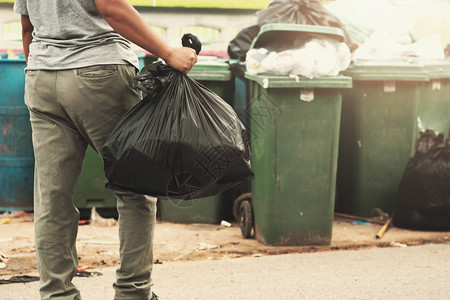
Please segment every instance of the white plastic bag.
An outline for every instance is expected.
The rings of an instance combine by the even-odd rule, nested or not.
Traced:
[[[381,30],[389,30],[395,33],[401,43],[406,44],[411,43],[417,40],[416,34],[412,26],[403,13],[388,0],[337,0],[326,5],[327,9],[337,17],[343,24],[352,41],[359,44],[363,44],[371,36],[374,31]]]
[[[287,75],[296,76],[298,75],[310,78],[326,76],[335,76],[348,67],[351,60],[351,54],[348,46],[344,43],[329,39],[312,39],[304,44],[303,46],[297,49],[287,50],[279,52],[270,52],[266,49],[253,49],[247,52],[246,63],[247,71],[252,75],[258,74]]]
[[[403,44],[395,32],[384,30],[376,30],[366,42],[353,52],[352,59],[354,61],[358,59],[371,60],[386,60],[413,57],[427,59],[444,59],[445,57],[444,50],[441,44],[439,35],[434,35],[410,44]]]

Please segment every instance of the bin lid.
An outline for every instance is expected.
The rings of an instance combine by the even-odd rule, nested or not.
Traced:
[[[311,79],[304,77],[292,77],[281,75],[268,75],[264,74],[256,75],[252,75],[248,73],[245,73],[245,78],[252,80],[256,82],[260,85],[265,88],[352,88],[352,78],[347,76],[342,76],[342,75],[331,77],[319,77]]]
[[[395,60],[366,60],[358,59],[352,63],[352,64],[349,68],[342,72],[342,75],[351,76],[354,81],[384,81],[388,80],[397,81],[429,81],[429,75],[426,71],[423,65],[416,60],[408,59],[403,60],[399,59]]]
[[[231,80],[231,73],[229,64],[227,60],[221,58],[209,56],[198,56],[198,61],[187,75],[196,80],[211,81],[227,81]]]
[[[304,38],[305,41],[318,37],[329,37],[337,40],[341,42],[344,41],[344,32],[340,29],[341,28],[315,25],[297,24],[273,23],[262,25],[257,36],[253,41],[249,49],[258,48],[279,48],[273,50],[282,50],[293,49],[295,41],[300,38]]]
[[[422,64],[425,70],[428,74],[430,79],[450,79],[450,60],[419,60],[419,63]]]

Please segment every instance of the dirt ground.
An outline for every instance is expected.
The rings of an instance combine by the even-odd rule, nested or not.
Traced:
[[[309,252],[347,250],[374,247],[404,247],[430,243],[450,243],[450,232],[426,232],[405,230],[391,226],[381,239],[376,239],[376,235],[382,226],[377,224],[367,225],[352,225],[353,220],[336,216],[333,223],[332,240],[329,246],[267,246],[254,239],[243,239],[238,222],[231,223],[231,227],[217,224],[180,224],[158,221],[156,226],[154,250],[154,260],[156,264],[172,261],[207,260],[229,259],[246,256],[257,256]],[[6,216],[0,216],[0,251],[2,256],[0,264],[0,277],[4,278],[14,275],[32,275],[38,273],[35,260],[34,237],[32,215],[20,214]],[[118,222],[113,219],[104,219],[97,216],[90,224],[80,225],[77,242],[77,246],[80,265],[94,268],[110,266],[117,266],[119,262]]]

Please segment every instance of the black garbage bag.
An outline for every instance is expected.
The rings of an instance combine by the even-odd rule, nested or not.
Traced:
[[[399,200],[394,219],[394,225],[402,228],[418,230],[445,231],[450,231],[450,140],[441,134],[437,135],[432,131],[428,130],[421,134],[414,157],[410,159],[405,170],[401,181],[399,185]]]
[[[344,33],[344,41],[349,47],[352,52],[358,46],[352,42],[341,21],[335,16],[321,3],[317,0],[272,0],[266,9],[257,12],[257,24],[243,29],[238,34],[234,39],[230,41],[228,48],[228,53],[231,58],[236,58],[245,61],[245,55],[250,49],[251,44],[253,40],[257,35],[260,27],[266,24],[273,23],[302,24],[335,27],[342,29]],[[284,39],[288,43],[283,50],[287,50],[291,45],[289,39]],[[274,41],[274,44],[279,44],[279,41]],[[276,45],[282,48],[283,45]]]
[[[266,9],[257,12],[258,25],[263,26],[261,25],[272,23],[281,23],[304,24],[338,27],[342,27],[340,20],[329,12],[318,0],[273,0]]]
[[[246,61],[246,54],[249,50],[253,40],[258,34],[260,27],[259,25],[252,25],[241,30],[233,40],[231,40],[228,46],[228,51],[229,57],[233,59],[237,59],[241,61]]]
[[[251,155],[246,130],[233,109],[222,99],[212,91],[186,75],[162,63],[158,62],[145,66],[132,82],[132,87],[138,87],[148,95],[120,120],[104,145],[104,169],[108,182],[107,187],[114,189],[131,191],[160,198],[181,199],[192,199],[213,196],[236,184],[254,177],[250,164]]]

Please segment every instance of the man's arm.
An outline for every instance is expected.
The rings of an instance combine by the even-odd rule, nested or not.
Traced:
[[[26,15],[21,15],[22,35],[22,40],[24,53],[26,61],[27,65],[28,64],[29,46],[31,44],[32,38],[32,33],[34,28],[28,16]]]
[[[130,41],[159,57],[165,60],[166,63],[176,69],[186,73],[193,67],[197,60],[195,50],[186,47],[174,48],[170,47],[145,21],[142,17],[127,0],[95,0],[97,8],[101,14],[113,29],[118,33]]]

